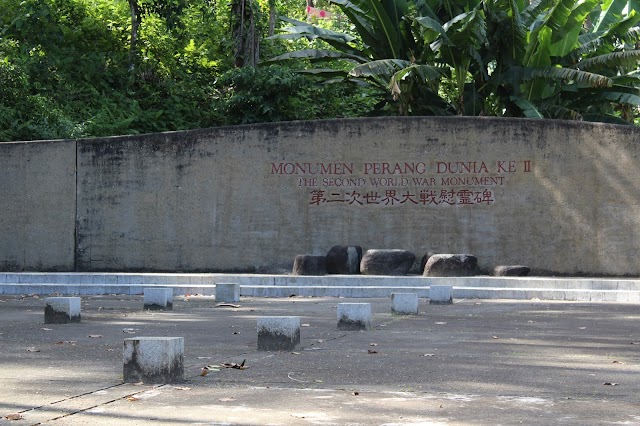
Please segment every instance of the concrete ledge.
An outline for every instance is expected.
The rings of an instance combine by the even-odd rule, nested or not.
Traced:
[[[46,324],[57,324],[76,323],[81,321],[81,299],[78,297],[49,297],[45,299],[44,322]]]
[[[240,285],[236,283],[216,283],[215,292],[215,298],[216,302],[225,303],[232,303],[239,302],[240,298]]]
[[[367,330],[371,328],[371,320],[372,316],[370,303],[339,303],[337,306],[337,315],[338,321],[337,328],[340,330]]]
[[[640,299],[640,279],[586,278],[500,277],[477,276],[473,277],[434,278],[415,276],[394,277],[380,276],[332,275],[321,277],[281,275],[234,274],[171,274],[41,273],[17,273],[1,272],[0,277],[0,294],[10,295],[33,294],[58,296],[67,295],[89,295],[112,294],[141,295],[147,287],[158,287],[158,284],[143,284],[142,281],[152,281],[174,289],[174,295],[215,295],[216,287],[213,281],[238,283],[240,296],[259,297],[285,297],[296,295],[313,297],[378,298],[388,298],[393,293],[417,293],[419,298],[429,298],[430,286],[441,285],[452,285],[456,298],[510,299],[523,300],[528,299],[639,303]]]
[[[175,383],[183,380],[184,372],[184,337],[137,337],[124,339],[123,362],[123,377],[125,383],[143,382],[148,383]]]
[[[391,298],[391,309],[393,313],[403,315],[414,315],[418,314],[418,310],[419,300],[417,293],[392,293]]]
[[[143,309],[150,310],[172,310],[173,292],[173,288],[155,287],[148,287],[143,289]]]
[[[300,317],[294,316],[275,316],[271,317],[260,317],[257,321],[257,328],[258,340],[257,347],[259,351],[287,351],[294,350],[300,343]]]

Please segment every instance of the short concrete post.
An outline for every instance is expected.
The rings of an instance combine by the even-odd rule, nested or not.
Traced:
[[[300,343],[300,317],[294,316],[275,316],[271,317],[261,317],[257,319],[258,351],[289,351],[295,349]]]
[[[184,372],[184,337],[137,337],[135,338],[128,338],[124,340],[123,362],[123,374],[125,383],[139,382],[148,383],[173,383],[183,380]]]
[[[146,287],[143,291],[144,306],[142,307],[146,310],[172,310],[173,290],[172,288],[156,287]]]
[[[337,328],[341,330],[366,330],[371,328],[371,320],[372,316],[370,303],[339,303],[337,306],[337,313],[338,323]]]
[[[216,302],[223,303],[232,303],[239,302],[240,296],[239,284],[231,283],[216,283],[215,292],[215,298]]]
[[[60,324],[81,322],[81,297],[46,297],[45,301],[44,324]]]
[[[418,310],[419,300],[417,293],[392,293],[391,298],[391,307],[392,313],[403,315],[414,315],[418,314]]]
[[[453,287],[445,285],[431,285],[429,293],[430,304],[449,304],[453,303]]]

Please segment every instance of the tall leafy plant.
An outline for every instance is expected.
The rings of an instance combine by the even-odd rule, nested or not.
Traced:
[[[640,5],[638,0],[539,0],[535,1],[521,0],[334,0],[352,24],[357,37],[328,31],[308,23],[290,20],[285,33],[275,37],[292,40],[304,38],[324,44],[316,48],[295,51],[273,58],[271,63],[300,58],[313,62],[339,60],[349,64],[341,76],[345,79],[357,79],[376,87],[381,92],[381,103],[392,105],[398,114],[454,114],[565,118],[623,122],[632,121],[639,105]],[[336,76],[337,72],[310,68],[310,73]]]

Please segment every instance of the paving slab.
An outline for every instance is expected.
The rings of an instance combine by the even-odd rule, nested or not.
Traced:
[[[82,324],[43,324],[43,297],[2,295],[0,299],[0,417],[19,412],[25,419],[16,422],[1,418],[0,424],[90,425],[132,425],[145,424],[188,425],[299,425],[303,424],[356,425],[640,424],[640,327],[640,305],[632,303],[474,300],[461,300],[451,305],[429,305],[421,298],[417,316],[395,316],[389,310],[389,299],[357,299],[372,304],[372,329],[366,332],[337,330],[336,306],[345,299],[296,297],[283,299],[242,298],[239,303],[217,308],[213,297],[176,297],[172,312],[151,312],[142,310],[142,296],[82,296]],[[124,338],[136,336],[185,336],[185,382],[177,384],[153,386],[122,384],[122,351]],[[264,316],[301,316],[301,346],[293,352],[257,352],[256,318]],[[224,368],[223,363],[243,363],[248,369]]]

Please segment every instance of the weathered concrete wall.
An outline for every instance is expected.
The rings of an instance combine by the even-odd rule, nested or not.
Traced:
[[[0,271],[69,271],[74,269],[74,239],[76,206],[75,201],[75,172],[76,150],[75,141],[59,141],[51,142],[0,143]]]
[[[640,128],[568,122],[477,118],[380,118],[244,126],[142,136],[42,143],[0,144],[0,198],[4,207],[0,222],[0,270],[74,270],[87,271],[267,271],[290,268],[296,254],[324,254],[335,244],[360,245],[364,248],[402,248],[415,252],[419,259],[426,251],[475,254],[485,269],[500,264],[527,264],[537,273],[600,275],[640,275],[640,190]],[[77,177],[73,174],[77,147]]]
[[[77,263],[79,270],[267,271],[275,266],[290,267],[296,254],[325,254],[333,244],[357,244],[366,248],[402,248],[414,251],[419,257],[428,251],[476,254],[485,269],[497,264],[528,264],[536,272],[548,271],[565,274],[640,274],[640,210],[640,129],[570,122],[464,118],[383,118],[244,126],[179,133],[79,141]]]

